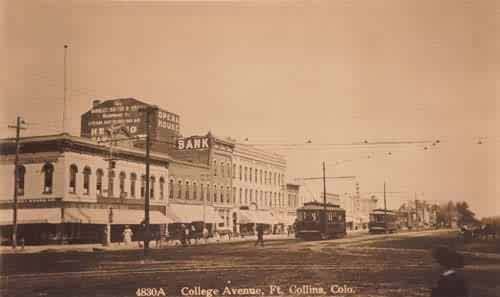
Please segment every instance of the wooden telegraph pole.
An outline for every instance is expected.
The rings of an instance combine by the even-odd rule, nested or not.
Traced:
[[[150,234],[150,188],[150,156],[151,134],[151,114],[159,109],[155,106],[149,106],[141,110],[146,113],[146,155],[145,159],[146,181],[145,206],[144,231],[144,256],[148,257],[150,252],[149,248]]]
[[[322,163],[323,167],[323,183],[324,193],[323,198],[324,206],[323,221],[324,225],[323,229],[326,237],[328,224],[327,219],[327,208],[326,189],[326,183],[325,166],[325,162]]]
[[[14,166],[14,186],[13,209],[13,220],[12,243],[12,247],[14,250],[17,246],[17,213],[18,195],[19,173],[19,167],[20,135],[20,130],[25,128],[20,126],[26,123],[22,120],[20,116],[17,116],[16,125],[9,125],[8,128],[16,128],[16,137],[15,142],[16,146]]]

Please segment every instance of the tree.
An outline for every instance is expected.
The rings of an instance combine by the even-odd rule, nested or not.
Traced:
[[[445,204],[441,204],[437,210],[436,217],[436,222],[438,226],[441,226],[452,227],[452,223],[454,219],[455,217],[456,219],[456,208],[455,204],[451,201],[449,201],[449,202]]]
[[[457,220],[459,225],[464,225],[477,223],[478,221],[475,217],[475,213],[470,210],[467,202],[463,201],[463,202],[456,202]]]

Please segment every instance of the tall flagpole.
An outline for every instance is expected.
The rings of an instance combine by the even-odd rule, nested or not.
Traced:
[[[64,90],[63,99],[63,109],[62,128],[62,133],[66,133],[66,119],[67,91],[67,75],[66,71],[67,65],[67,53],[68,45],[64,45],[64,67],[63,71],[64,77],[64,81],[63,92]]]

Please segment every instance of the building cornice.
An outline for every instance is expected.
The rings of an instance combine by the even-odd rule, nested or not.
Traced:
[[[98,155],[104,157],[109,156],[109,148],[90,139],[74,136],[65,133],[61,134],[26,137],[20,138],[21,149],[20,154],[28,154],[44,152],[58,152],[62,153],[67,152],[88,153]],[[127,148],[119,146],[113,146],[113,156],[120,159],[140,162],[144,162],[145,156],[145,152],[135,149]],[[15,138],[0,139],[0,155],[11,155],[15,154]],[[171,157],[166,154],[150,153],[151,164],[168,167],[168,163],[172,161]]]

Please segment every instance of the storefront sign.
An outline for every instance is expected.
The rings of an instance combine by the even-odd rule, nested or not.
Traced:
[[[203,149],[209,149],[210,145],[209,144],[209,138],[207,137],[189,137],[191,138],[178,139],[177,142],[177,149],[180,150],[184,150]]]

